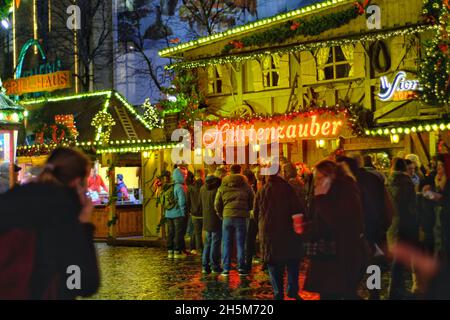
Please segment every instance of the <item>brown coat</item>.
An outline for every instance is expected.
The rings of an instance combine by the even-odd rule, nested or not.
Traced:
[[[312,240],[317,240],[329,234],[336,243],[336,256],[328,258],[311,257],[311,261],[305,283],[305,290],[328,294],[337,294],[343,296],[351,296],[355,294],[359,283],[362,279],[368,258],[368,250],[366,242],[363,236],[363,217],[359,191],[355,182],[349,177],[334,181],[327,195],[316,196],[314,204],[316,216],[309,229],[307,237]]]
[[[258,222],[260,241],[265,263],[275,263],[296,260],[302,258],[302,244],[300,236],[294,232],[292,215],[304,213],[304,207],[299,200],[295,191],[285,180],[278,176],[270,176],[269,180],[257,194],[255,201],[254,212],[255,218]]]

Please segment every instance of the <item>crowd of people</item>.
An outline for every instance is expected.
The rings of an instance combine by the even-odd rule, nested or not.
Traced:
[[[345,156],[341,154],[322,160],[309,170],[303,165],[294,164],[282,157],[273,158],[279,165],[279,173],[268,176],[261,175],[261,166],[222,165],[200,169],[190,172],[186,165],[176,165],[171,174],[167,171],[161,175],[157,193],[167,226],[168,259],[183,259],[190,255],[201,255],[202,274],[215,273],[227,278],[235,267],[241,277],[254,271],[253,264],[259,262],[270,275],[275,299],[285,299],[284,277],[287,273],[287,294],[289,298],[300,300],[299,272],[303,262],[306,267],[305,291],[319,292],[321,299],[359,299],[358,293],[369,265],[381,266],[385,272],[390,265],[389,299],[428,298],[449,298],[450,222],[450,154],[433,157],[428,168],[422,165],[416,155],[392,158],[390,172],[383,172],[376,169],[370,156]],[[87,195],[91,162],[81,153],[69,148],[58,148],[50,156],[42,172],[27,184],[18,186],[0,195],[1,216],[0,223],[0,299],[69,299],[93,294],[100,284],[96,253],[93,245],[92,204]],[[80,266],[84,272],[79,284],[75,282],[70,291],[67,286],[70,266]],[[380,299],[380,288],[370,289],[370,299]],[[184,237],[192,223],[190,252]],[[409,274],[413,285],[410,291],[407,287]]]
[[[446,270],[450,255],[449,228],[450,200],[446,177],[450,168],[446,154],[431,159],[429,168],[424,168],[415,154],[392,158],[390,172],[375,169],[371,156],[351,155],[331,156],[315,165],[311,171],[290,162],[283,157],[277,158],[280,168],[277,175],[261,176],[259,166],[224,165],[207,168],[206,176],[202,168],[191,173],[185,165],[176,165],[171,182],[168,178],[165,184],[172,187],[163,201],[165,217],[168,221],[168,258],[184,258],[190,255],[202,254],[202,273],[207,274],[213,273],[228,277],[234,266],[240,276],[249,275],[254,262],[260,262],[270,276],[275,299],[284,299],[284,276],[287,272],[287,297],[300,299],[298,280],[302,262],[306,262],[307,270],[304,290],[320,293],[321,299],[356,299],[368,266],[377,265],[384,271],[390,270],[389,299],[404,299],[427,296],[430,288],[423,274],[424,265],[436,265],[435,270]],[[188,224],[193,224],[191,235],[191,251],[187,251],[184,238]],[[301,214],[303,227],[296,231],[294,216]],[[371,288],[370,299],[380,299],[380,290]],[[413,288],[406,288],[410,274]]]

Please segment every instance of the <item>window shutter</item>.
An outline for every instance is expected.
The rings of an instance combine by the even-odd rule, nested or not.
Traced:
[[[360,42],[355,45],[354,54],[353,71],[353,75],[354,77],[363,78],[365,77],[366,67],[365,69],[366,60],[365,51],[363,46]]]
[[[312,84],[317,82],[317,70],[316,63],[315,59],[313,55],[310,51],[302,51],[300,54],[300,65],[302,81],[302,84]]]
[[[285,54],[280,57],[279,68],[279,86],[282,87],[289,87],[290,85],[290,69],[289,54]]]
[[[262,71],[260,62],[257,60],[252,60],[250,64],[253,86],[253,91],[260,91],[264,89],[263,82]]]
[[[227,94],[231,93],[232,91],[231,76],[232,68],[229,68],[227,63],[223,65],[221,65],[217,66],[218,72],[222,81],[222,93]]]
[[[215,66],[211,66],[209,67],[208,68],[208,93],[214,93],[214,83],[216,68]]]

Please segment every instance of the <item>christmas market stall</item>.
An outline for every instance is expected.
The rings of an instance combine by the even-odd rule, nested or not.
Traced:
[[[282,152],[290,161],[311,164],[336,151],[373,155],[378,165],[384,168],[389,165],[389,157],[407,153],[417,153],[425,165],[438,145],[437,132],[446,132],[449,94],[448,3],[438,0],[360,1],[330,0],[302,6],[295,10],[240,26],[185,43],[173,45],[159,52],[161,57],[172,58],[175,62],[168,67],[182,79],[195,79],[206,106],[204,110],[206,122],[221,130],[236,124],[268,129],[275,122],[281,122],[282,130],[301,125],[298,121],[304,121],[303,128],[309,125],[309,136],[298,131],[282,132]],[[336,116],[344,111],[352,134],[324,129],[320,114],[332,113]],[[312,135],[313,120],[329,135]],[[182,91],[178,94],[187,97],[193,96]]]
[[[22,168],[21,179],[27,179],[38,173],[48,154],[58,146],[76,146],[91,157],[93,166],[88,182],[89,194],[96,207],[93,216],[97,238],[108,238],[135,236],[143,236],[145,229],[156,229],[157,221],[152,221],[154,227],[143,227],[152,214],[148,199],[150,190],[146,175],[155,164],[149,160],[152,152],[171,146],[164,143],[164,136],[155,134],[155,125],[148,111],[133,107],[118,93],[113,91],[102,91],[61,97],[53,97],[21,101],[28,113],[25,143],[18,148],[18,161]],[[153,137],[158,138],[159,142],[153,142]]]
[[[16,175],[18,167],[15,165],[16,159],[16,151],[18,135],[19,131],[23,125],[23,122],[25,114],[24,109],[8,98],[2,90],[0,93],[0,193],[3,193],[16,184]]]

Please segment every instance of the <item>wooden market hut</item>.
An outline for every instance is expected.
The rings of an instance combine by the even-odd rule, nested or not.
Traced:
[[[221,118],[239,119],[244,118],[251,122],[261,116],[289,115],[293,112],[314,111],[324,107],[343,105],[354,115],[352,122],[362,124],[362,135],[332,137],[319,143],[313,139],[294,139],[283,144],[283,154],[294,162],[299,161],[311,165],[332,152],[338,146],[347,152],[372,154],[389,165],[388,157],[400,154],[415,153],[419,155],[423,163],[427,164],[431,156],[438,151],[438,141],[443,145],[450,145],[448,130],[450,126],[448,103],[448,77],[442,69],[448,64],[448,53],[442,54],[441,50],[448,50],[448,46],[435,46],[431,51],[423,45],[426,41],[436,39],[438,31],[446,29],[439,26],[439,15],[448,13],[448,8],[441,0],[382,0],[376,1],[333,0],[307,2],[295,10],[257,21],[185,43],[175,45],[160,51],[160,56],[175,59],[173,67],[177,70],[183,69],[197,76],[199,85],[208,102],[207,112]],[[437,61],[431,64],[431,71],[438,67],[447,87],[440,93],[442,102],[438,105],[420,95],[420,89],[433,87],[432,74],[428,77],[421,76],[421,66],[425,66],[426,57],[442,57],[441,62]],[[391,83],[395,90],[393,95],[388,94]]]
[[[86,152],[93,161],[98,160],[102,167],[103,177],[105,181],[109,180],[109,202],[96,206],[93,217],[93,222],[96,226],[95,237],[100,238],[111,238],[149,235],[155,236],[160,217],[151,198],[148,176],[157,165],[157,159],[161,160],[164,157],[154,157],[153,153],[164,153],[163,149],[171,148],[171,144],[165,143],[165,134],[159,130],[152,130],[152,126],[145,120],[143,116],[118,93],[114,91],[103,91],[60,97],[53,97],[21,101],[28,113],[28,117],[21,145],[18,149],[18,160],[22,167],[33,166],[42,166],[51,150],[60,145],[69,145],[76,146]],[[127,177],[137,181],[139,191],[135,190],[134,202],[116,202],[114,197],[115,179],[118,168],[129,173],[130,166],[136,169]],[[56,123],[64,124],[76,138],[73,142],[62,139],[61,130],[55,134],[47,133],[44,137],[40,131],[45,123],[50,129]],[[158,162],[160,165],[158,169],[160,172],[162,164]]]

